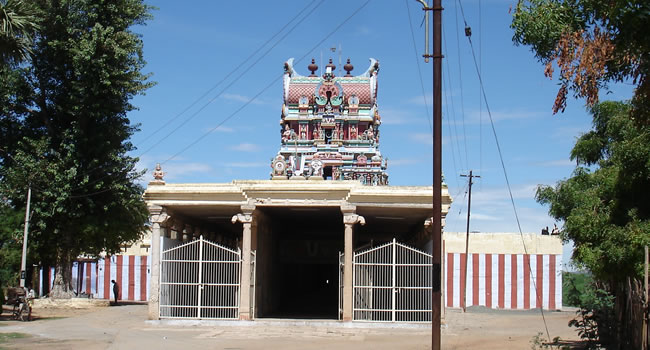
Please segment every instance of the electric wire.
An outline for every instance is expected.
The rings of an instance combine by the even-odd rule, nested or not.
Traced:
[[[483,97],[481,93],[481,88],[479,87],[479,144],[479,173],[482,173],[483,155],[483,144],[482,129],[483,124],[482,120],[483,104]],[[479,0],[478,3],[478,12],[479,16],[478,21],[479,23],[478,40],[479,38],[478,71],[480,75],[482,72],[482,20],[481,1]]]
[[[452,113],[449,114],[449,102],[446,103],[447,113],[449,116],[450,114],[452,120],[454,129],[456,146],[458,154],[459,160],[463,166],[462,161],[461,146],[459,142],[459,135],[456,118],[456,112],[454,100],[453,95],[448,99],[452,102],[450,104]],[[447,91],[453,91],[453,88],[449,64],[445,64],[447,75],[443,75],[443,81],[446,77],[446,82],[447,89],[443,90],[447,96]],[[447,41],[446,37],[446,33],[443,26],[442,32],[442,36],[444,47],[445,54],[448,54]],[[462,170],[466,171],[469,167],[467,157],[465,160],[465,168]],[[465,155],[467,152],[465,149]]]
[[[232,113],[213,128],[209,130],[200,136],[176,153],[160,164],[164,164],[183,153],[206,137],[226,122],[231,119],[258,97],[276,83],[277,78],[274,78],[272,81],[239,108]],[[337,26],[322,39],[295,62],[297,63],[301,61],[317,48],[331,36],[336,32],[371,1],[367,0],[342,22]]]
[[[217,94],[195,112],[185,119],[179,125],[164,136],[137,157],[140,157],[152,150],[161,143],[168,138],[195,117],[214,101],[218,98],[228,89],[234,85],[238,81],[265,57],[269,54],[271,50],[277,46],[285,38],[299,25],[306,19],[314,13],[313,11],[320,6],[323,2],[321,1],[309,12],[301,19],[270,47],[247,68]],[[218,128],[213,128],[207,133],[210,133]],[[252,102],[250,99],[245,105],[246,106]],[[239,108],[235,114],[241,110]]]
[[[465,119],[464,98],[464,94],[462,72],[461,56],[460,43],[460,39],[458,27],[458,9],[457,2],[454,2],[455,6],[456,35],[457,54],[458,66],[459,80],[458,78],[460,93],[461,113],[463,133],[463,137],[465,149],[465,157],[467,164],[466,164],[469,169],[469,162],[467,140],[466,126]]]
[[[422,93],[423,100],[425,107],[427,120],[431,134],[433,135],[433,131],[432,122],[429,117],[430,115],[429,111],[428,102],[426,98],[426,94],[421,71],[415,37],[412,25],[412,21],[410,11],[409,0],[405,0],[406,8],[407,10],[408,20],[414,52],[415,60]]]
[[[247,63],[259,52],[281,33],[294,21],[318,0],[313,0],[302,9],[292,18],[288,21],[276,32],[260,46],[251,52],[249,56],[242,61],[219,81],[191,103],[179,113],[174,116],[138,143],[143,144],[163,129],[168,126],[193,107],[200,101],[224,82],[232,75]],[[315,10],[318,6],[308,11],[309,12]]]
[[[443,115],[443,121],[445,119],[448,132],[451,138],[450,141],[450,145],[452,149],[451,153],[452,157],[452,162],[454,170],[454,179],[457,179],[457,175],[459,174],[457,170],[456,157],[455,153],[458,151],[457,149],[455,150],[453,139],[454,139],[450,124],[450,118],[445,118],[445,115]],[[449,116],[449,109],[448,96],[445,88],[446,84],[446,80],[444,78],[444,73],[443,75],[443,93],[445,100],[446,115]]]
[[[307,11],[317,0],[314,0],[302,9],[265,42],[238,65],[234,68],[216,84],[204,93],[181,112],[170,119],[164,124],[146,137],[140,143],[144,143],[153,136],[162,130],[180,117],[193,107],[206,96],[225,81],[245,64],[249,62],[257,53],[260,50],[266,46],[281,33],[302,14],[307,13],[304,17],[279,39],[259,58],[225,88],[220,91],[217,95],[205,104],[196,112],[184,121],[164,137],[144,152],[140,154],[137,158],[141,157],[174,133],[197,115],[224,92],[241,78],[245,74],[251,69],[301,23],[317,8],[324,2],[322,0],[313,8]],[[112,175],[106,173],[105,175],[76,187],[72,188],[71,191],[78,190],[97,183]],[[97,166],[85,172],[80,176],[85,176],[98,169],[102,168],[102,166]],[[88,195],[93,195],[105,192],[106,191],[100,191]],[[79,198],[86,195],[80,195],[73,198]]]
[[[470,45],[475,69],[478,77],[480,90],[484,99],[487,113],[489,117],[491,128],[497,148],[502,169],[506,183],[510,199],[520,235],[525,254],[529,256],[523,235],[520,222],[510,184],[497,133],[494,124],[483,83],[479,65],[477,61],[476,55],[472,41],[471,36],[467,36]],[[543,308],[543,303],[540,299],[541,295],[537,285],[536,280],[531,278],[536,294],[537,301],[542,306],[540,310],[548,339],[551,339]],[[466,27],[467,25],[462,7],[462,3],[458,0]],[[529,259],[528,264],[528,268],[532,271]]]

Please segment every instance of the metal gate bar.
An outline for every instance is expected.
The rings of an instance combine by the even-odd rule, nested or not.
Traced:
[[[240,281],[241,277],[241,251],[230,249],[206,240],[201,236],[196,240],[162,251],[161,258],[160,289],[160,318],[219,319],[237,319],[239,315]]]
[[[431,320],[431,289],[432,255],[399,243],[394,238],[393,241],[377,247],[363,251],[354,254],[353,264],[353,319],[364,321],[404,322],[426,322]]]

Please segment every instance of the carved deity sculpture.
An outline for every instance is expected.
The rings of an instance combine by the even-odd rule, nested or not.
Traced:
[[[356,140],[358,138],[357,129],[355,125],[352,125],[350,128],[349,139],[352,140]]]
[[[307,125],[302,124],[298,127],[300,127],[300,137],[299,139],[303,140],[307,139]]]
[[[160,163],[157,163],[155,169],[153,173],[153,176],[155,180],[162,181],[164,176],[164,172],[162,170]]]
[[[150,184],[155,184],[162,185],[166,184],[163,178],[165,173],[163,172],[160,163],[156,164],[155,171],[154,169],[153,174],[154,180],[151,181]]]
[[[291,138],[291,130],[288,124],[285,124],[285,129],[282,134],[282,141],[285,142],[289,141]]]

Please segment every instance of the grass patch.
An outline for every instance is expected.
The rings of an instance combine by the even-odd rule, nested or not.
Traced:
[[[5,343],[13,339],[27,338],[30,335],[23,333],[17,333],[13,332],[11,333],[0,333],[0,343]]]

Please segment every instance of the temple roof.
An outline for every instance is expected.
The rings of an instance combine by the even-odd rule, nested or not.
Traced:
[[[335,67],[331,62],[327,65],[331,68],[331,76],[328,75],[328,70],[324,68],[322,76],[318,76],[314,73],[319,67],[313,63],[307,68],[313,69],[311,76],[303,76],[298,74],[293,66],[293,58],[285,62],[285,70],[288,74],[285,76],[284,85],[284,103],[287,105],[295,105],[299,104],[299,99],[303,96],[307,97],[309,105],[314,103],[314,97],[319,95],[319,89],[324,82],[329,82],[334,84],[338,88],[340,87],[342,91],[337,91],[346,103],[352,95],[359,97],[358,104],[370,106],[374,104],[377,94],[377,81],[376,76],[379,69],[379,63],[377,60],[370,58],[370,64],[367,70],[361,75],[353,76],[349,73],[353,70],[353,66],[349,62],[345,66],[347,73],[345,76],[336,76],[334,71]]]

